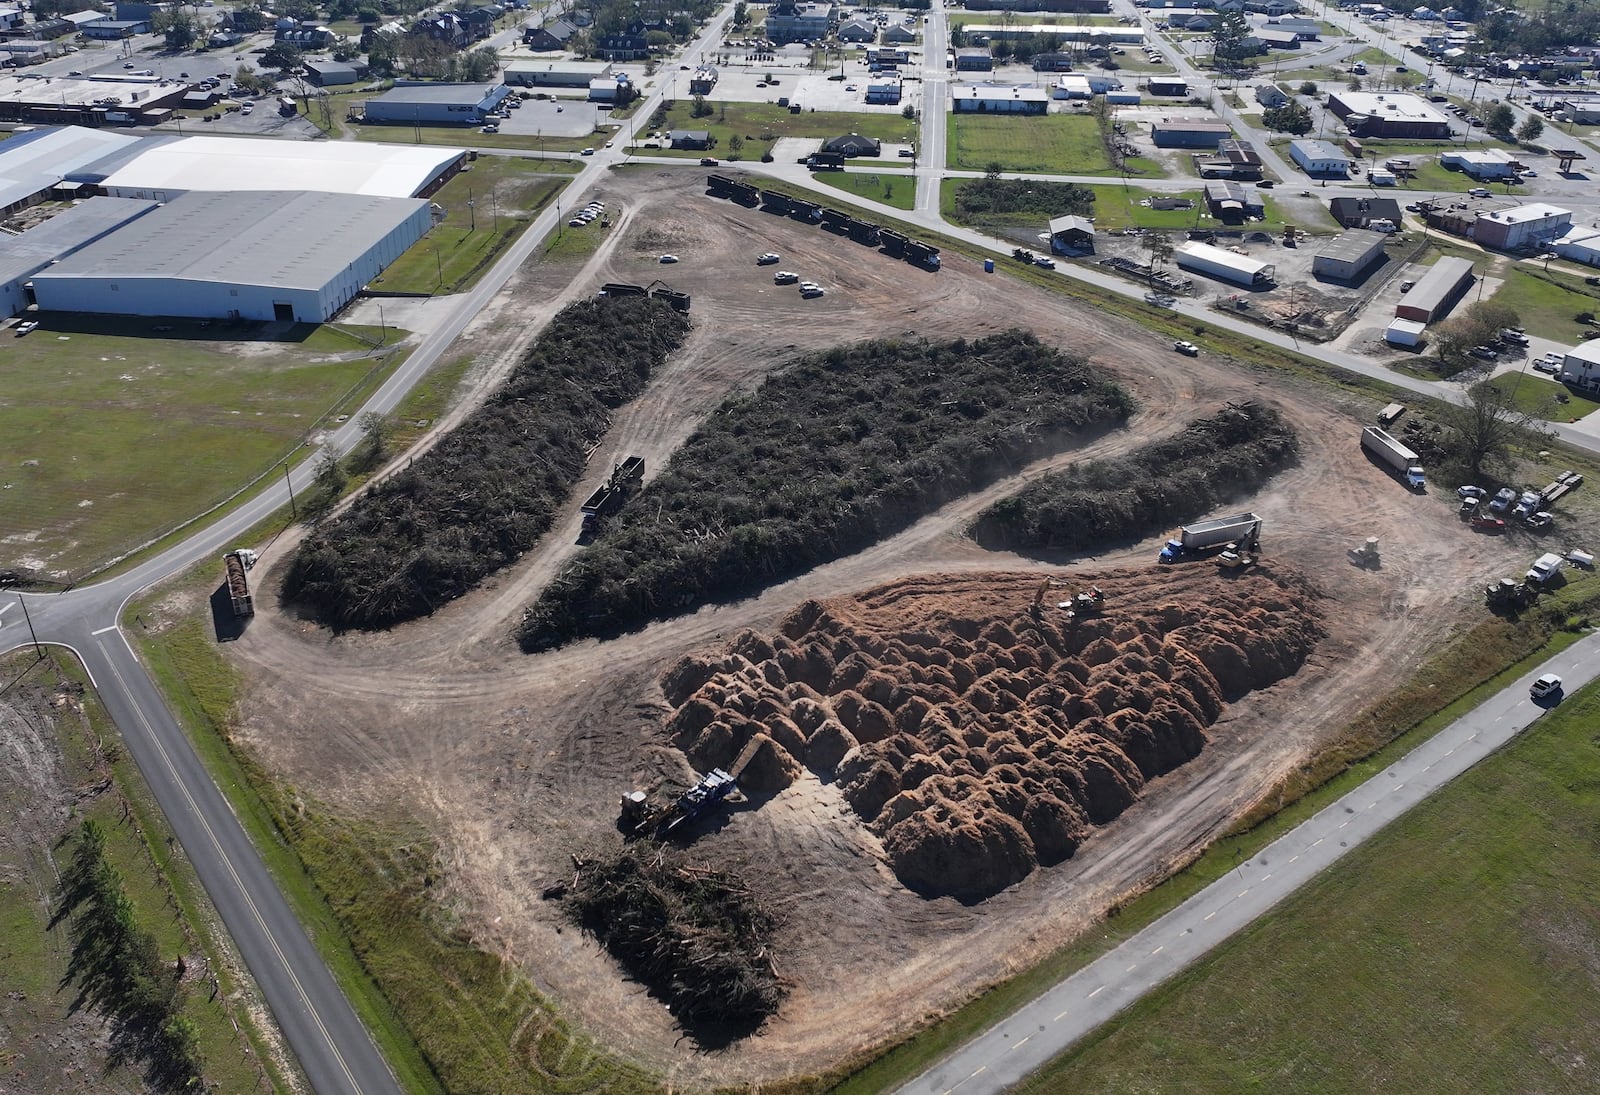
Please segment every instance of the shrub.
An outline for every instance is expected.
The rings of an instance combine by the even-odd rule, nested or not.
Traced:
[[[973,342],[875,341],[830,349],[771,377],[755,393],[729,398],[584,554],[565,568],[530,609],[520,631],[525,648],[540,649],[580,635],[605,635],[678,613],[701,599],[740,597],[898,532],[943,503],[976,489],[1065,444],[1068,438],[1126,420],[1132,398],[1082,362],[1038,343],[1029,332],[1015,331]]]
[[[541,536],[585,469],[588,448],[609,428],[611,412],[636,396],[665,357],[681,343],[689,327],[688,318],[659,300],[642,297],[609,297],[580,301],[561,311],[504,384],[459,427],[411,465],[375,485],[338,518],[311,531],[298,550],[284,579],[284,599],[306,604],[334,628],[382,628],[429,613],[514,560]]]

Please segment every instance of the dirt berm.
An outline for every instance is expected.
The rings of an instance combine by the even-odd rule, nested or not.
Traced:
[[[741,785],[757,798],[783,790],[809,769],[825,782],[836,781],[854,812],[878,834],[898,880],[917,893],[981,900],[1074,853],[1086,838],[1133,803],[1147,782],[1197,756],[1227,701],[1296,673],[1322,634],[1317,593],[1301,575],[1285,566],[1229,579],[1200,564],[1183,568],[1110,571],[1074,579],[1073,590],[1097,584],[1107,596],[1101,612],[1075,615],[1058,607],[1071,590],[1050,588],[1034,610],[1039,575],[929,576],[908,579],[855,596],[803,603],[769,636],[742,631],[721,655],[682,657],[661,679],[673,713],[667,725],[671,738],[697,768],[731,767],[742,758]]]

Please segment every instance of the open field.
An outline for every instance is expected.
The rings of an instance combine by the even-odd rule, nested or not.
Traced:
[[[8,344],[7,385],[0,402],[0,425],[11,459],[0,474],[6,490],[7,526],[0,544],[0,570],[15,569],[52,582],[80,576],[226,499],[288,457],[349,400],[372,387],[407,354],[406,333],[389,328],[384,346],[377,328],[248,323],[234,326],[175,318],[172,332],[152,332],[155,320],[44,313],[38,331]]]
[[[707,610],[618,639],[524,659],[504,645],[517,612],[575,550],[575,512],[493,585],[444,607],[435,619],[379,636],[332,638],[266,607],[226,655],[244,676],[236,742],[308,801],[339,804],[338,825],[374,826],[404,803],[438,850],[435,892],[460,938],[539,974],[563,1012],[629,1061],[645,1062],[673,1086],[740,1085],[828,1073],[840,1060],[896,1040],[935,1013],[1083,934],[1106,909],[1178,864],[1350,721],[1366,698],[1408,671],[1477,608],[1462,594],[1480,574],[1515,566],[1526,545],[1464,536],[1448,505],[1408,497],[1355,450],[1352,424],[1379,402],[1307,382],[1308,371],[1262,371],[1208,352],[1174,371],[1168,342],[1130,330],[1126,319],[1035,289],[1013,276],[985,277],[956,249],[940,274],[925,273],[811,227],[705,197],[698,181],[648,169],[617,174],[602,194],[638,212],[578,288],[603,280],[644,282],[662,271],[653,256],[670,249],[684,260],[669,272],[673,286],[693,294],[696,332],[635,404],[620,412],[575,497],[595,487],[614,457],[637,453],[656,469],[731,391],[746,390],[794,354],[836,344],[843,329],[970,337],[1019,324],[1119,375],[1145,407],[1126,430],[1039,462],[1029,473],[1127,451],[1230,399],[1270,397],[1306,441],[1306,460],[1249,502],[1268,519],[1273,550],[1324,576],[1329,633],[1301,673],[1228,708],[1199,757],[1153,782],[1142,801],[1086,842],[1073,858],[973,906],[914,897],[885,874],[881,853],[841,808],[836,789],[805,775],[781,794],[735,813],[693,846],[710,859],[739,862],[785,916],[780,965],[796,987],[774,1023],[712,1058],[679,1040],[670,1016],[623,981],[601,951],[573,939],[538,890],[570,875],[569,853],[613,825],[617,789],[679,785],[692,776],[663,736],[658,672],[681,654],[723,645],[744,626],[768,631],[803,601],[851,593],[920,574],[1046,568],[982,550],[960,534],[973,515],[1020,485],[1020,479],[951,503],[904,533],[742,602]],[[823,273],[829,296],[808,303],[749,276],[749,252],[771,247],[798,271]],[[1385,538],[1384,570],[1355,573],[1342,560],[1350,492],[1365,498],[1364,525]],[[542,304],[538,270],[479,323],[476,338],[528,327],[520,309]],[[1152,544],[1104,546],[1089,565],[1148,567]],[[263,605],[294,537],[287,537],[262,556]],[[185,611],[188,595],[167,598],[161,627]],[[841,1008],[858,1018],[842,1031]],[[1390,611],[1397,596],[1414,611]]]
[[[813,176],[813,182],[819,191],[830,189],[841,190],[859,197],[905,210],[912,209],[915,201],[916,179],[912,176],[886,172],[880,173],[861,166],[859,159],[852,168],[844,172],[819,172]],[[911,161],[899,161],[905,165]]]
[[[1094,118],[1084,115],[1052,114],[1040,116],[1009,116],[960,113],[946,119],[950,168],[984,171],[993,163],[1000,163],[1002,171],[1078,175],[1117,175]],[[1142,177],[1161,177],[1165,174],[1160,165],[1140,156],[1128,160],[1130,174]]]
[[[1593,328],[1577,322],[1574,317],[1581,312],[1600,314],[1600,289],[1586,285],[1581,278],[1553,271],[1546,273],[1536,265],[1517,263],[1512,265],[1493,300],[1516,310],[1521,325],[1531,332],[1565,343],[1574,344],[1596,336]]]
[[[1501,387],[1509,387],[1512,393],[1512,402],[1519,409],[1553,421],[1567,422],[1574,421],[1600,408],[1600,403],[1576,393],[1564,385],[1528,370],[1521,373],[1497,376],[1492,382]]]
[[[539,212],[559,196],[569,181],[567,177],[535,173],[544,165],[518,157],[480,156],[470,170],[457,174],[429,199],[444,209],[446,216],[372,283],[389,292],[450,293],[469,289],[505,247],[511,244]]]
[[[678,99],[669,110],[656,115],[664,124],[652,120],[652,126],[663,129],[709,130],[714,141],[711,150],[640,149],[642,153],[698,159],[707,155],[725,160],[731,155],[730,138],[736,134],[744,141],[739,157],[757,161],[781,137],[829,139],[852,133],[890,143],[911,143],[916,138],[916,123],[897,114],[806,111],[796,114],[773,103],[719,102],[711,105],[712,113],[695,119],[692,100]]]
[[[1281,1090],[1588,1090],[1598,1084],[1600,997],[1589,964],[1600,930],[1591,894],[1600,882],[1593,824],[1600,773],[1592,736],[1600,711],[1600,689],[1569,697],[1507,749],[1466,773],[1173,983],[1153,993],[1024,1087],[1026,1091],[1125,1090],[1235,1091],[1264,1085]]]
[[[153,934],[164,962],[184,957],[188,998],[182,1014],[193,1022],[205,1060],[204,1079],[218,1090],[288,1092],[285,1077],[293,1067],[255,1026],[266,1015],[238,960],[212,932],[216,916],[182,854],[166,843],[168,828],[93,694],[85,691],[81,673],[51,657],[39,663],[30,649],[0,658],[0,685],[8,688],[0,707],[0,746],[8,760],[0,769],[0,805],[9,821],[0,839],[0,976],[0,1028],[6,1032],[3,1060],[6,1088],[38,1095],[82,1091],[84,1076],[97,1077],[95,1090],[120,1093],[149,1091],[138,1061],[113,1065],[108,1057],[109,1021],[92,1008],[73,1008],[78,985],[65,981],[73,949],[66,922],[51,924],[58,870],[66,865],[81,821],[95,821],[105,834],[105,861],[119,872],[140,928]]]

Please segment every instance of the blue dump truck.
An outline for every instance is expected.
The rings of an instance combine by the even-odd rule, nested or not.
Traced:
[[[1167,542],[1159,556],[1160,563],[1175,563],[1182,559],[1194,557],[1234,543],[1240,551],[1253,555],[1258,551],[1262,519],[1250,511],[1239,514],[1180,527],[1177,536]]]

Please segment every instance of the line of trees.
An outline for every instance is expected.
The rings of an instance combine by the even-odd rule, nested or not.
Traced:
[[[69,862],[60,874],[53,924],[68,920],[72,954],[64,982],[79,985],[79,1003],[87,1003],[112,1019],[112,1064],[136,1060],[145,1063],[147,1081],[163,1091],[190,1091],[202,1089],[202,1062],[194,1025],[183,1013],[187,993],[182,981],[184,966],[181,957],[171,966],[162,960],[154,935],[138,926],[134,906],[127,896],[120,873],[106,860],[104,831],[97,822],[87,820],[81,823]]]
[[[561,572],[527,613],[519,633],[526,649],[541,649],[583,635],[609,635],[684,611],[701,600],[737,598],[893,535],[949,500],[968,494],[1075,439],[1122,423],[1133,410],[1133,398],[1082,360],[1041,344],[1029,331],[1013,331],[974,341],[872,340],[810,356],[769,378],[753,393],[728,398],[681,447],[661,474],[625,506],[588,549]]]
[[[455,430],[410,465],[374,486],[342,515],[310,532],[287,569],[283,593],[285,600],[306,605],[334,629],[380,629],[430,613],[517,558],[545,533],[587,466],[588,452],[610,426],[612,412],[632,400],[689,331],[689,319],[660,300],[640,296],[597,298],[574,303],[556,317],[501,388]]]
[[[1298,441],[1289,425],[1276,410],[1253,402],[1228,406],[1214,415],[1191,422],[1183,431],[1122,458],[1087,462],[1035,480],[1018,493],[996,503],[979,516],[969,531],[985,547],[1014,550],[1080,551],[1143,538],[1204,515],[1214,507],[1247,496],[1297,460]]]

